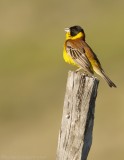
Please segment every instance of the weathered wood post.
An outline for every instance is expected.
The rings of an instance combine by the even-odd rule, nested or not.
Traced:
[[[92,133],[94,121],[95,100],[97,95],[97,90],[99,81],[96,78],[87,76],[82,73],[69,71],[68,76],[65,98],[64,103],[62,120],[61,127],[59,135],[57,153],[57,160],[86,160],[92,143]]]

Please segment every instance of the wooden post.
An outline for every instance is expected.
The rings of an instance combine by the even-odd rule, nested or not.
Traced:
[[[86,160],[92,143],[92,133],[94,121],[95,100],[97,95],[97,90],[99,81],[96,78],[87,76],[82,73],[69,71],[66,89],[63,112],[62,121],[61,127],[59,135],[57,153],[57,160]]]

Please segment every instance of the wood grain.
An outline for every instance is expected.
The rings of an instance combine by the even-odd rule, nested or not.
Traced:
[[[97,79],[93,77],[89,77],[79,72],[75,72],[69,71],[68,76],[65,98],[64,103],[62,120],[61,127],[58,140],[57,156],[56,160],[86,160],[92,143],[92,133],[94,122],[94,118],[95,102],[97,94],[98,83],[99,83],[98,79]]]

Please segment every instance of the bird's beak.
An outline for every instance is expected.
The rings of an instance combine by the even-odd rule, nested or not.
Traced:
[[[68,28],[63,29],[66,31],[64,32],[70,32],[70,29]]]

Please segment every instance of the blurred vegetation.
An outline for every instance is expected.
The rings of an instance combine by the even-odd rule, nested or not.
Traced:
[[[12,0],[0,0],[0,98],[0,159],[4,158],[9,159],[20,157],[27,157],[31,159],[34,157],[38,159],[53,160],[55,159],[57,143],[59,128],[60,128],[63,105],[67,74],[68,70],[75,69],[64,62],[62,58],[63,43],[65,38],[64,28],[74,25],[81,25],[84,29],[86,33],[86,39],[89,44],[97,54],[102,63],[103,67],[111,79],[117,84],[118,88],[116,89],[110,89],[104,80],[100,78],[100,82],[96,106],[96,112],[93,143],[88,160],[105,160],[119,160],[124,159],[123,148],[124,150],[124,142],[123,138],[124,132],[124,115],[124,95],[123,90],[124,78],[123,69],[124,65],[123,61],[124,57],[124,17],[124,0],[118,0],[90,1],[83,0],[74,1],[41,0],[24,0],[20,1]]]

